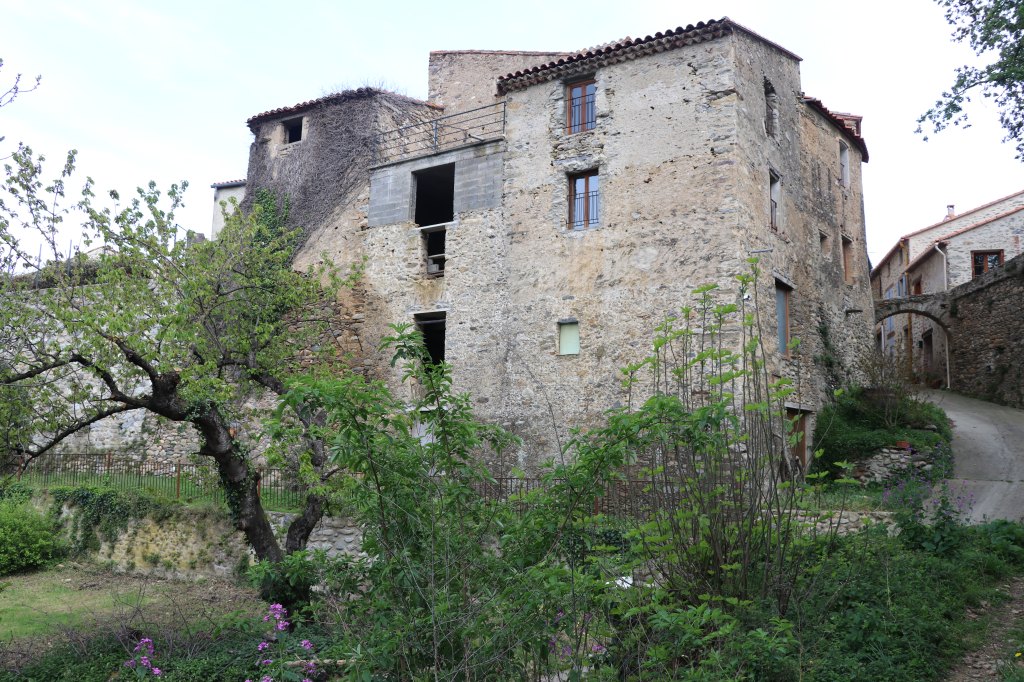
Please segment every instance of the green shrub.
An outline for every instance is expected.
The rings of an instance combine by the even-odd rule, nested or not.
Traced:
[[[0,576],[41,567],[60,553],[61,547],[54,531],[53,524],[43,515],[24,502],[0,501]]]
[[[815,449],[823,453],[815,460],[814,471],[827,471],[834,475],[839,473],[838,462],[853,462],[867,458],[882,447],[893,445],[896,441],[905,440],[918,450],[933,449],[940,443],[951,441],[952,433],[948,418],[939,407],[910,397],[901,397],[899,407],[888,412],[878,406],[883,401],[873,391],[856,387],[842,393],[830,404],[823,408],[817,420],[814,436]]]

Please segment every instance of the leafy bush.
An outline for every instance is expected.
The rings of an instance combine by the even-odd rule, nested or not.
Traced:
[[[3,500],[0,504],[0,576],[40,567],[58,555],[62,548],[55,534],[52,522],[25,502],[14,502]]]
[[[953,437],[948,418],[940,408],[908,396],[901,397],[898,408],[886,408],[879,406],[887,400],[868,388],[855,387],[839,394],[833,402],[823,408],[817,420],[814,436],[815,449],[823,453],[815,461],[813,470],[839,475],[838,462],[851,462],[865,459],[883,447],[893,445],[896,441],[905,440],[917,449],[931,449]]]

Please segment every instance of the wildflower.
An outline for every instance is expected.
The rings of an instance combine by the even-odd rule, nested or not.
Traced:
[[[606,649],[603,645],[599,644],[594,644],[591,648],[592,652],[596,654],[604,652]]]
[[[285,631],[289,626],[289,622],[285,620],[282,620],[276,623],[276,630],[281,631]]]
[[[261,652],[268,648],[269,648],[270,644],[268,642],[264,641],[258,645],[257,650]]]
[[[313,646],[309,639],[305,639],[301,641],[301,645],[304,649],[308,650],[312,650]]]
[[[154,666],[151,670],[153,675],[156,676],[161,676],[162,672],[160,668]]]
[[[260,682],[273,682],[273,678],[268,675],[266,675],[261,678]]]
[[[262,665],[269,665],[273,663],[273,659],[266,659],[261,662]]]

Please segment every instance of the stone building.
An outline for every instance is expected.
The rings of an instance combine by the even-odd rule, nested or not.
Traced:
[[[721,19],[570,53],[498,51],[440,51],[429,54],[429,101],[423,102],[370,88],[344,92],[253,116],[245,206],[262,187],[291,198],[291,220],[308,235],[297,268],[329,256],[340,267],[363,263],[362,281],[349,296],[361,309],[357,335],[364,365],[402,391],[399,374],[375,348],[394,321],[419,325],[432,355],[451,364],[455,389],[472,394],[478,416],[502,424],[524,438],[524,447],[501,466],[533,466],[558,455],[572,427],[598,424],[604,411],[623,400],[619,369],[648,355],[655,327],[667,316],[694,302],[693,288],[715,282],[724,300],[737,295],[736,274],[749,271],[748,258],[760,257],[759,292],[772,373],[793,378],[801,389],[789,407],[805,429],[813,428],[813,414],[872,342],[860,164],[868,159],[858,116],[836,113],[802,92],[798,56],[731,20]]]
[[[959,214],[951,204],[943,220],[901,237],[872,270],[871,283],[874,298],[888,299],[946,291],[964,284],[1024,252],[1024,190]],[[909,368],[929,384],[945,386],[950,385],[949,362],[950,345],[943,324],[919,314],[900,314],[884,319],[876,328],[876,343],[884,352],[904,352]]]

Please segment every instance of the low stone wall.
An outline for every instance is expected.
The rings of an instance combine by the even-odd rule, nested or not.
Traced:
[[[911,448],[893,447],[883,448],[867,460],[857,463],[851,477],[865,484],[870,483],[881,483],[905,474],[911,471],[919,471],[923,473],[930,473],[934,465],[934,453],[917,451]]]
[[[1024,255],[1020,255],[978,278],[951,291],[950,316],[952,320],[952,342],[950,350],[951,383],[954,390],[977,398],[1024,409]]]
[[[130,520],[125,531],[112,542],[103,539],[93,558],[101,562],[108,562],[119,570],[183,579],[197,579],[207,577],[230,577],[252,564],[254,557],[241,532],[235,529],[226,513],[215,509],[195,509],[181,507],[170,517],[158,521],[148,518]],[[312,550],[325,550],[329,556],[360,553],[363,533],[351,520],[343,517],[324,517],[310,536],[308,548]],[[287,525],[296,514],[269,512],[268,516],[279,538],[283,543]],[[61,512],[66,535],[75,525],[76,509],[65,506]],[[34,503],[43,511],[51,502],[46,499],[37,499]]]

